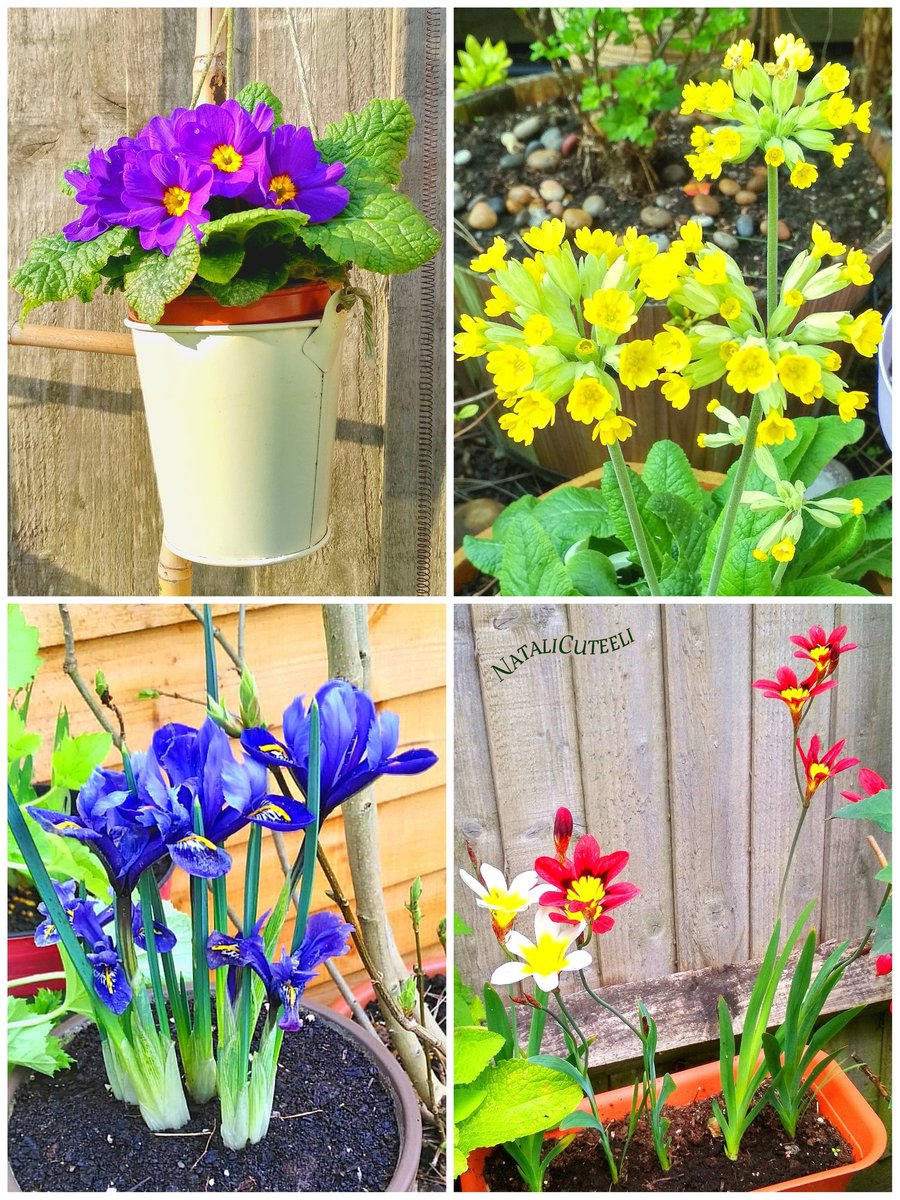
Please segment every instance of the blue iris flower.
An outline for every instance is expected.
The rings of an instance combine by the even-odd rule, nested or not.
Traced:
[[[268,914],[261,918],[248,937],[242,935],[232,936],[214,930],[207,943],[207,960],[211,968],[229,967],[230,990],[233,998],[232,978],[236,967],[243,966],[252,969],[264,983],[271,1004],[284,1007],[277,1024],[287,1032],[300,1028],[299,1003],[307,984],[315,977],[317,968],[327,959],[347,953],[351,927],[333,913],[325,912],[310,915],[304,937],[299,949],[289,956],[283,948],[279,960],[271,962],[266,958],[263,940],[259,931]]]
[[[86,842],[102,861],[117,895],[130,895],[144,870],[168,853],[174,863],[192,875],[211,879],[226,874],[232,860],[219,844],[250,822],[285,831],[301,829],[313,819],[302,803],[266,794],[266,770],[251,759],[235,762],[227,735],[208,718],[199,731],[179,724],[169,724],[155,733],[149,752],[131,756],[132,787],[124,772],[96,769],[79,793],[75,812],[71,815],[29,805],[28,812],[47,831]],[[203,833],[194,830],[194,808],[199,803]]]
[[[427,770],[437,762],[437,756],[430,749],[418,748],[396,753],[399,737],[399,721],[396,715],[388,712],[377,713],[371,696],[344,680],[332,680],[316,692],[320,723],[320,822],[341,803],[386,774],[416,774]],[[295,699],[283,715],[284,743],[262,728],[246,729],[240,738],[247,755],[261,763],[289,769],[305,796],[308,790],[310,710],[302,696]]]

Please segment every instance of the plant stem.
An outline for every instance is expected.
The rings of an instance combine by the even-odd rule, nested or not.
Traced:
[[[587,982],[583,969],[578,973],[583,986],[591,998],[602,1007],[620,1020],[643,1044],[644,1039],[641,1033],[636,1026],[617,1009],[593,991]]]
[[[753,399],[749,415],[747,432],[734,476],[732,488],[725,507],[720,534],[706,595],[716,596],[723,568],[728,552],[740,502],[753,459],[757,437],[757,431],[762,415],[762,406],[757,393]],[[766,326],[777,305],[778,283],[778,181],[777,168],[767,167],[768,200],[767,218]]]
[[[643,573],[652,596],[660,596],[659,584],[647,541],[645,532],[633,491],[621,447],[617,440],[609,448],[609,456],[623,500]]]
[[[780,920],[787,881],[795,852],[808,809],[808,805],[802,807],[793,838],[782,878],[778,898],[778,903],[776,913],[776,921]]]
[[[219,627],[213,625],[213,637],[220,645],[225,653],[231,660],[239,674],[243,672],[245,664],[239,654],[224,635]],[[186,603],[185,607],[197,621],[204,624],[204,616],[199,606]]]
[[[787,560],[779,563],[772,581],[773,594],[778,595],[788,564]]]
[[[68,605],[61,603],[58,607],[64,635],[65,653],[63,668],[64,672],[71,680],[100,726],[111,736],[115,745],[120,752],[125,751],[124,736],[113,727],[106,717],[100,704],[80,674],[75,648],[74,635]]]

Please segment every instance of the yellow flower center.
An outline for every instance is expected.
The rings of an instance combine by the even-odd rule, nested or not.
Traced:
[[[823,782],[827,780],[830,774],[829,766],[819,763],[813,763],[809,770],[809,780],[812,788],[818,787]]]
[[[799,712],[804,704],[809,698],[808,690],[798,687],[796,688],[786,688],[780,693],[782,698],[788,705],[791,710],[795,712]]]
[[[488,892],[485,902],[492,912],[497,925],[504,928],[513,922],[518,912],[528,905],[526,899],[520,895],[493,887]]]
[[[179,186],[171,186],[163,193],[163,204],[169,216],[182,216],[190,204],[191,194]]]
[[[541,934],[535,946],[523,948],[522,955],[526,963],[534,974],[544,976],[552,975],[559,972],[566,964],[566,944],[558,938],[554,938],[552,934],[546,932]]]
[[[290,176],[286,174],[271,177],[267,191],[273,194],[276,206],[280,206],[296,198],[298,190]]]
[[[227,173],[233,173],[241,169],[243,162],[243,157],[232,145],[222,144],[214,148],[211,157],[211,163],[220,170]]]
[[[605,891],[602,880],[592,875],[584,875],[571,882],[567,889],[567,898],[573,901],[595,905],[599,912],[599,905],[605,895]]]

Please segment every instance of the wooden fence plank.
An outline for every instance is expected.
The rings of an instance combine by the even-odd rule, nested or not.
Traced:
[[[596,836],[604,852],[626,848],[632,857],[622,878],[641,887],[641,897],[615,911],[615,937],[597,939],[593,945],[600,980],[605,983],[663,976],[676,968],[668,796],[668,759],[655,732],[665,726],[661,617],[658,606],[629,606],[626,619],[620,618],[618,608],[573,604],[568,608],[570,628],[578,639],[606,637],[612,632],[632,632],[634,643],[606,657],[572,657],[575,703],[585,804],[586,830]]]
[[[668,728],[659,740],[660,752],[668,736],[672,841],[672,870],[676,888],[675,909],[677,959],[680,970],[738,962],[748,957],[749,831],[749,720],[750,611],[746,608],[704,605],[666,606],[663,617]]]

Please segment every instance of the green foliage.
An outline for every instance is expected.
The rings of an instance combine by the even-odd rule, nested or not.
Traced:
[[[11,690],[17,691],[33,682],[41,661],[38,651],[39,645],[39,633],[37,628],[27,624],[21,608],[18,604],[10,604],[7,609],[8,631],[8,646],[7,687]]]
[[[162,319],[165,305],[183,293],[193,281],[200,263],[200,249],[193,231],[186,227],[169,256],[153,251],[134,256],[124,271],[124,290],[126,299],[140,320],[154,325]]]
[[[69,242],[62,233],[38,238],[32,245],[25,263],[12,274],[10,284],[24,298],[19,319],[23,322],[30,312],[45,303],[63,301],[76,297],[87,303],[92,298],[101,281],[101,270],[106,267],[111,258],[134,253],[138,244],[134,230],[116,227],[87,242]]]
[[[507,47],[505,41],[498,41],[495,45],[488,37],[480,44],[473,35],[468,34],[465,41],[465,49],[457,52],[458,65],[454,69],[454,78],[455,82],[454,97],[458,99],[468,96],[492,86],[505,82],[512,60],[507,54]]]
[[[668,1134],[670,1123],[665,1114],[665,1104],[675,1089],[675,1084],[670,1074],[664,1076],[661,1084],[657,1090],[656,1056],[658,1041],[658,1030],[655,1022],[642,1002],[638,1000],[638,1013],[642,1029],[643,1087],[654,1148],[662,1171],[671,1170],[671,1139]]]
[[[29,999],[8,995],[7,1036],[8,1064],[10,1069],[18,1066],[50,1077],[73,1063],[59,1038],[53,1036],[53,1030],[61,1014],[60,1007],[63,993],[41,988],[34,997]]]
[[[266,84],[257,81],[248,84],[237,93],[235,99],[248,113],[252,115],[257,105],[263,103],[274,111],[273,129],[283,123],[282,110],[282,103]]]

